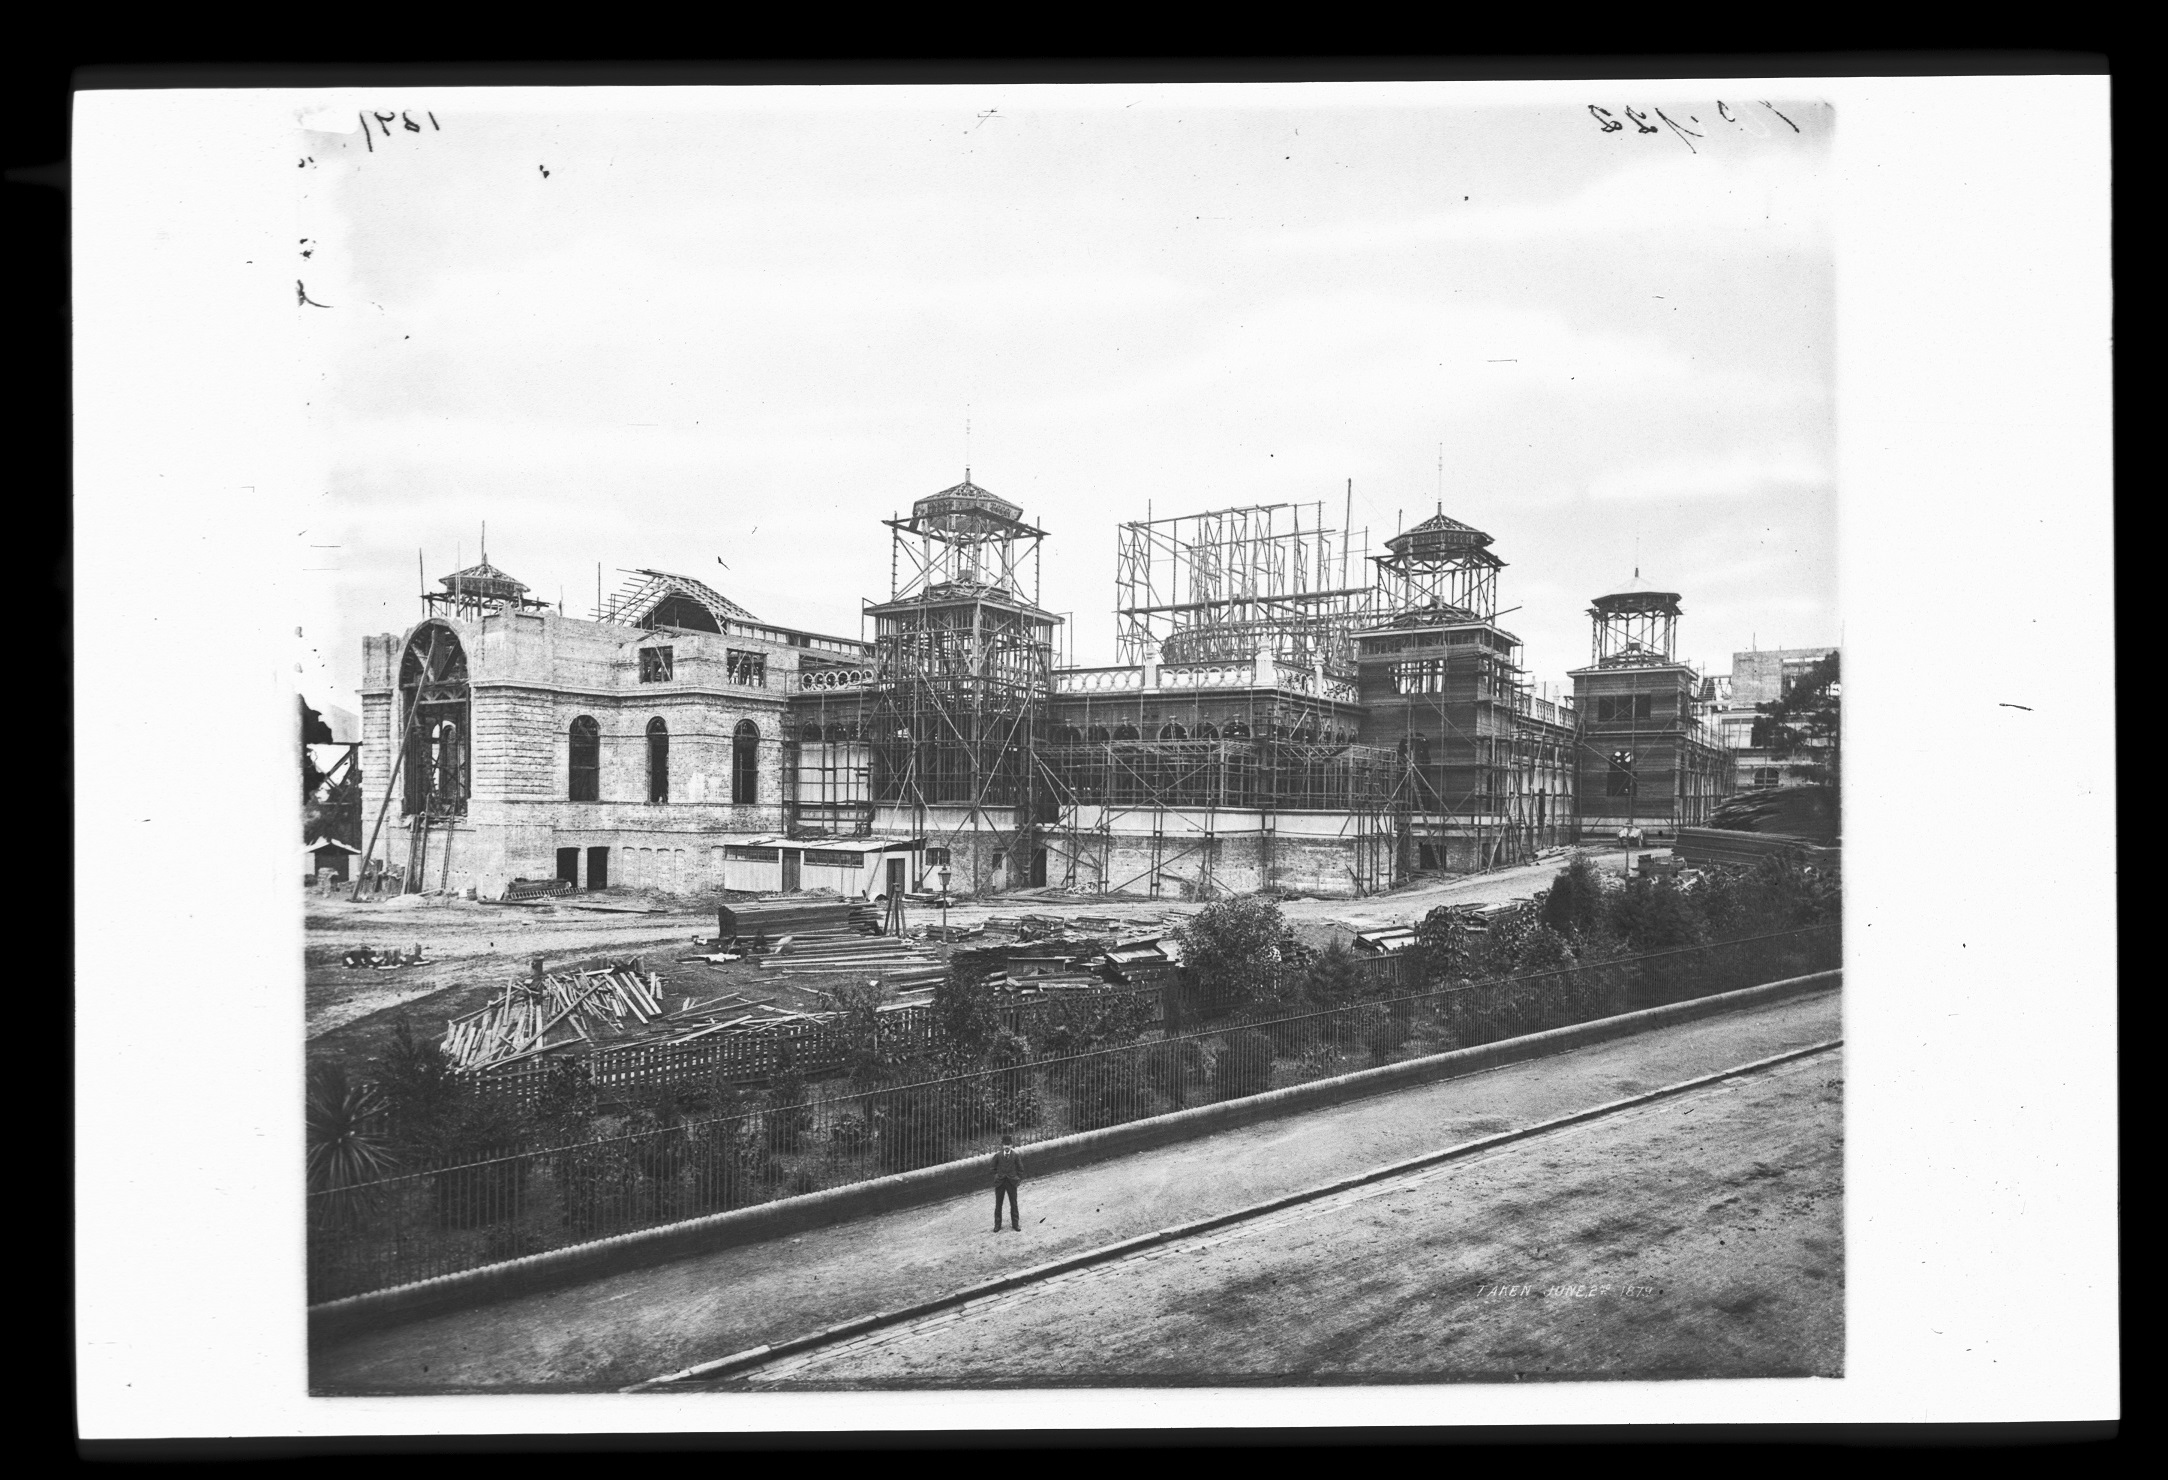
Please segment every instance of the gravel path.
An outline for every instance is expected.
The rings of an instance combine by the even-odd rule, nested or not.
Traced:
[[[1708,1089],[1283,1211],[794,1357],[715,1387],[741,1390],[1298,1382],[1842,1376],[1841,1054],[1834,1050]]]

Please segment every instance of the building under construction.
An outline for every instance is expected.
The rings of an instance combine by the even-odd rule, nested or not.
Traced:
[[[1679,826],[1701,825],[1731,785],[1731,766],[1717,735],[1695,709],[1700,677],[1676,656],[1676,626],[1681,613],[1678,593],[1639,590],[1597,596],[1589,609],[1592,628],[1590,665],[1573,671],[1577,730],[1575,787],[1580,837],[1591,839],[1613,838],[1620,832],[1667,835]]]
[[[1377,558],[1380,624],[1356,638],[1365,739],[1406,759],[1405,810],[1416,866],[1460,871],[1519,862],[1572,837],[1572,715],[1530,694],[1519,659],[1521,640],[1497,624],[1497,575],[1502,568],[1490,535],[1441,513],[1388,540],[1386,554]]]
[[[640,569],[587,620],[566,617],[487,562],[443,579],[414,630],[367,640],[364,751],[395,758],[374,813],[368,857],[393,864],[404,887],[500,889],[516,877],[682,889],[835,887],[873,895],[938,887],[977,893],[1034,885],[1198,899],[1263,889],[1344,896],[1386,889],[1419,871],[1477,869],[1516,862],[1576,836],[1575,792],[1605,791],[1611,731],[1529,692],[1515,636],[1497,624],[1499,560],[1490,535],[1440,513],[1372,551],[1319,503],[1265,505],[1148,519],[1121,527],[1115,583],[1116,665],[1057,665],[1060,618],[1041,607],[1038,566],[1048,533],[967,474],[889,521],[891,589],[864,608],[871,638],[845,639],[771,625],[692,577]],[[1705,769],[1694,736],[1659,737],[1653,689],[1629,745],[1637,780],[1626,815],[1653,822],[1654,789],[1683,786],[1666,819],[1698,820]],[[1637,694],[1657,683],[1659,666],[1601,647],[1587,688],[1606,708],[1626,669]]]

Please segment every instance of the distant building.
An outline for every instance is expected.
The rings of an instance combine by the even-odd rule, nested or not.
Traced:
[[[1763,718],[1758,706],[1778,700],[1838,648],[1817,647],[1734,652],[1729,678],[1705,679],[1699,707],[1703,717],[1730,755],[1733,790],[1759,789],[1818,780],[1822,774],[1821,764],[1809,753],[1797,753],[1787,758],[1778,758],[1768,746],[1756,744],[1756,725]]]

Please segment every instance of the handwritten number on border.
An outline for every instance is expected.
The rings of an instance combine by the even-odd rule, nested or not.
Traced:
[[[1674,119],[1658,108],[1641,111],[1630,105],[1621,105],[1625,120],[1633,123],[1638,134],[1647,135],[1664,132],[1656,123],[1650,121],[1651,114],[1691,151],[1698,153],[1692,141],[1707,138],[1706,134]],[[1767,138],[1770,130],[1758,119],[1742,111],[1734,111],[1726,101],[1718,100],[1714,110],[1721,121],[1759,138]],[[1621,133],[1626,125],[1606,107],[1589,103],[1587,110],[1603,134]],[[1761,100],[1758,104],[1795,133],[1803,132],[1798,125],[1766,100]],[[1688,115],[1688,124],[1701,122],[1695,115]]]
[[[374,136],[370,127],[372,120],[385,138],[392,135],[392,125],[397,122],[405,132],[424,133],[423,125],[417,121],[410,109],[394,113],[365,111],[357,114],[368,149],[374,153]],[[430,131],[441,131],[441,125],[436,119],[432,111],[424,110],[422,117],[427,118]]]

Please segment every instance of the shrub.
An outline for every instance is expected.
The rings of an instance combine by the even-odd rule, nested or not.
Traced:
[[[1234,1098],[1258,1093],[1269,1088],[1273,1062],[1276,1056],[1272,1039],[1254,1029],[1235,1033],[1215,1063],[1215,1087],[1221,1098]]]
[[[1183,975],[1207,1000],[1218,1002],[1246,1003],[1269,999],[1275,992],[1281,942],[1287,931],[1277,906],[1261,896],[1249,895],[1212,903],[1187,919],[1175,932],[1183,953]]]
[[[990,982],[1004,968],[1007,953],[1000,949],[956,952],[951,956],[949,974],[935,986],[930,1007],[940,1040],[940,1055],[944,1069],[952,1073],[964,1073],[981,1064],[1002,1024]]]
[[[955,1086],[938,1082],[896,1089],[878,1097],[874,1114],[878,1166],[890,1172],[914,1169],[947,1160],[958,1127]]]
[[[876,1131],[875,1123],[870,1113],[843,1116],[831,1124],[828,1137],[827,1154],[831,1160],[851,1157],[861,1154],[873,1144]]]
[[[455,1116],[464,1087],[456,1078],[438,1043],[414,1037],[410,1022],[403,1015],[395,1021],[392,1040],[373,1068],[400,1140],[418,1152],[440,1137],[443,1125]]]
[[[599,1098],[585,1060],[577,1057],[547,1058],[540,1087],[526,1114],[534,1133],[552,1145],[588,1136],[599,1107]]]
[[[1366,984],[1353,953],[1340,941],[1334,940],[1311,961],[1307,974],[1306,993],[1311,1003],[1320,1010],[1328,1010],[1346,1006],[1362,996]]]
[[[889,999],[887,989],[878,982],[853,983],[820,993],[827,1010],[837,1015],[832,1027],[842,1043],[845,1066],[854,1088],[868,1089],[887,1081],[905,1057],[893,1040],[893,1034],[879,1009]]]
[[[1134,1043],[1147,1025],[1152,1011],[1146,994],[1121,991],[1064,994],[1049,1005],[1037,1019],[1037,1047],[1047,1055],[1062,1056],[1086,1053],[1098,1049]]]
[[[1390,1060],[1408,1041],[1411,1035],[1408,1017],[1401,1013],[1382,1013],[1367,1024],[1363,1041],[1373,1064],[1381,1064]]]
[[[1585,934],[1598,928],[1604,916],[1606,901],[1602,874],[1585,853],[1575,852],[1567,865],[1556,877],[1540,904],[1542,922],[1554,931],[1570,935]]]
[[[997,1072],[984,1076],[980,1082],[983,1111],[997,1129],[1014,1130],[1039,1125],[1044,1109],[1031,1071],[1025,1067],[1031,1056],[1030,1044],[1018,1034],[1004,1030],[996,1034],[987,1051],[986,1064]]]
[[[1143,1050],[1143,1064],[1146,1082],[1173,1107],[1179,1108],[1187,1103],[1193,1088],[1203,1084],[1208,1067],[1208,1059],[1202,1047],[1195,1040],[1182,1039],[1151,1044]]]
[[[1146,1098],[1147,1081],[1138,1054],[1117,1052],[1096,1054],[1065,1066],[1063,1077],[1068,1094],[1070,1129],[1086,1131],[1134,1120],[1148,1113]]]
[[[776,1155],[796,1154],[813,1125],[815,1114],[811,1104],[811,1093],[803,1075],[789,1068],[777,1073],[761,1100],[768,1147]]]
[[[1459,913],[1450,907],[1440,906],[1428,912],[1415,928],[1416,942],[1413,948],[1418,952],[1426,978],[1434,981],[1461,976],[1469,970],[1476,937]]]
[[[732,1209],[758,1200],[758,1170],[748,1164],[743,1123],[736,1120],[712,1120],[695,1127],[689,1139],[688,1154],[692,1168],[691,1201],[696,1211],[706,1213]]]

